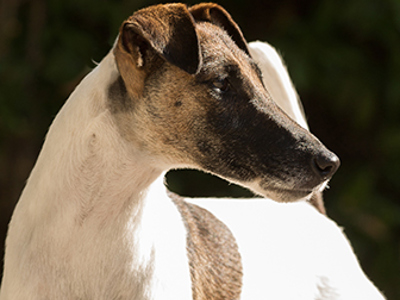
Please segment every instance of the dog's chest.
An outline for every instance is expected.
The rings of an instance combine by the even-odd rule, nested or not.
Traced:
[[[83,294],[82,299],[132,299],[149,300],[164,299],[169,300],[182,299],[192,299],[189,265],[186,250],[186,236],[184,226],[177,216],[171,218],[174,214],[167,203],[155,208],[152,204],[146,206],[140,222],[127,222],[120,233],[111,232],[104,236],[102,240],[95,245],[89,241],[86,246],[93,249],[92,253],[93,257],[87,257],[82,261],[76,261],[78,269],[80,264],[86,264],[88,268],[82,269],[81,280],[88,280],[89,285],[82,286],[82,290],[89,287],[87,295]],[[86,249],[84,253],[90,253],[90,249]],[[79,286],[79,281],[75,283]]]
[[[106,227],[101,231],[89,233],[86,229],[77,230],[72,236],[61,243],[55,239],[52,245],[47,248],[43,248],[41,255],[43,259],[31,263],[38,264],[43,260],[47,265],[36,266],[38,280],[36,288],[38,294],[46,295],[45,299],[139,299],[148,300],[153,299],[151,291],[154,284],[154,259],[150,256],[145,256],[137,251],[142,246],[139,244],[133,245],[135,239],[134,232],[127,230],[123,233]]]

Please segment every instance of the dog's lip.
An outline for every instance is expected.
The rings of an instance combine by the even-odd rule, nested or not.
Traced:
[[[305,200],[310,200],[314,192],[321,192],[328,187],[329,179],[320,184],[312,188],[308,188],[291,186],[286,186],[282,184],[274,184],[269,180],[260,180],[256,189],[261,196],[265,196],[279,202],[293,202]]]
[[[265,189],[264,190],[264,194],[265,192],[266,196],[274,200],[281,202],[294,202],[302,200],[306,200],[309,199],[314,191],[312,190],[299,189],[287,188],[279,187],[281,188],[273,188],[269,187]]]
[[[286,201],[290,202],[294,201],[298,201],[304,199],[305,199],[311,196],[313,192],[312,190],[303,190],[285,189],[281,189],[280,192],[285,200]]]

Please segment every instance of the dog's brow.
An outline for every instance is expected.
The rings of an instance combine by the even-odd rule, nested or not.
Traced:
[[[218,78],[229,76],[233,76],[231,75],[239,72],[239,67],[235,64],[232,63],[226,64],[217,59],[207,59],[203,66],[198,75],[198,78],[200,78],[204,80],[212,80]]]
[[[230,64],[226,66],[225,65],[225,70],[229,75],[236,74],[240,73],[240,67],[238,65],[234,64]]]

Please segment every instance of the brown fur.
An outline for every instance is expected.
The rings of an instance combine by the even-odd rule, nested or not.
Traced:
[[[193,296],[193,300],[233,300],[240,299],[240,295],[242,284],[242,269],[241,260],[237,245],[234,237],[228,228],[211,213],[193,204],[187,203],[177,195],[171,194],[171,197],[179,209],[188,232],[187,239],[187,248],[191,271]]]
[[[190,8],[189,10],[192,15],[196,21],[204,21],[212,23],[224,29],[232,39],[238,46],[241,49],[250,55],[247,45],[247,43],[238,25],[234,21],[228,12],[220,6],[214,3],[201,3]]]
[[[125,81],[129,82],[128,89],[133,97],[137,98],[142,96],[143,88],[143,83],[147,76],[152,70],[151,66],[156,57],[160,56],[175,65],[184,70],[190,74],[196,73],[200,64],[199,46],[194,26],[194,21],[184,4],[169,4],[152,6],[137,12],[121,25],[119,41],[114,51],[118,67],[121,74]]]
[[[259,68],[248,54],[247,45],[239,28],[226,11],[214,4],[201,4],[188,9],[182,3],[149,7],[136,13],[121,26],[120,36],[114,51],[121,78],[110,86],[110,97],[115,119],[123,137],[135,144],[137,148],[155,157],[165,165],[161,167],[172,168],[181,166],[198,168],[241,184],[250,183],[259,194],[283,201],[291,201],[308,195],[335,172],[338,166],[338,161],[335,155],[327,150],[316,138],[288,117],[271,100],[262,82]],[[225,84],[229,89],[222,91],[217,87]],[[316,162],[321,162],[319,167]]]

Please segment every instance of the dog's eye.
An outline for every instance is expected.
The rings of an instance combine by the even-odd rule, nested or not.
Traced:
[[[228,91],[229,89],[229,82],[227,78],[223,78],[225,79],[220,79],[214,80],[212,84],[214,89],[218,90],[219,92],[223,92],[223,93]]]

